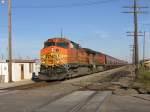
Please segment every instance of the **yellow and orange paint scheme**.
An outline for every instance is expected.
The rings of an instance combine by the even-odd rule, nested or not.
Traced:
[[[83,50],[79,49],[73,48],[73,46],[70,40],[69,40],[65,38],[51,38],[53,39],[49,39],[45,42],[55,42],[53,43],[63,42],[67,43],[67,48],[65,48],[55,45],[43,48],[41,51],[41,62],[43,66],[48,67],[52,67],[62,65],[70,64],[74,63],[75,64],[80,62],[81,63],[87,63],[87,61],[85,57],[86,56],[87,56],[85,52]]]

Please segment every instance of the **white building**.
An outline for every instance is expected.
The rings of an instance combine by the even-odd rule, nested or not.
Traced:
[[[150,60],[146,59],[148,60],[145,60],[144,65],[146,69],[150,69]]]
[[[13,60],[12,65],[12,81],[20,81],[26,79],[31,79],[32,77],[32,75],[35,71],[35,74],[39,74],[38,73],[40,69],[40,65],[35,62],[36,61],[30,60]],[[8,63],[5,61],[0,61],[0,81],[1,83],[6,82],[8,82],[8,77],[9,79],[8,74]]]

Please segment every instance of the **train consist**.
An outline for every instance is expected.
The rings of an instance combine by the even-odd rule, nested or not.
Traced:
[[[39,76],[39,79],[47,81],[50,80],[61,80],[66,78],[70,78],[84,75],[89,74],[96,72],[102,71],[110,66],[121,66],[126,64],[126,62],[112,57],[108,55],[86,48],[82,48],[76,43],[72,41],[65,38],[51,38],[53,39],[49,39],[44,43],[44,47],[41,51],[41,68],[38,78]]]

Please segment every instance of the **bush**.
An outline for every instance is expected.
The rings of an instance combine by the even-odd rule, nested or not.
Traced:
[[[149,71],[145,71],[147,72],[144,72],[141,74],[144,79],[146,80],[150,80],[150,72]]]

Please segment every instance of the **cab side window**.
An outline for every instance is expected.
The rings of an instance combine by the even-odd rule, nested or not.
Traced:
[[[79,45],[73,42],[71,42],[71,43],[73,47],[71,48],[78,49],[79,49]]]

